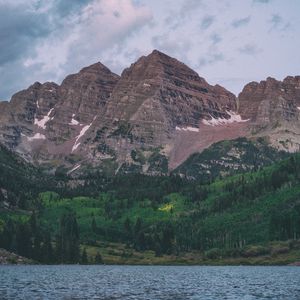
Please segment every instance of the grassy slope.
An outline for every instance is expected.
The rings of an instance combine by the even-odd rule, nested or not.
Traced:
[[[300,198],[300,185],[296,184],[292,185],[284,183],[277,189],[263,190],[261,194],[250,197],[241,196],[239,200],[224,208],[218,207],[218,201],[225,193],[224,188],[231,184],[235,184],[241,180],[241,175],[237,175],[216,182],[208,186],[209,192],[205,200],[195,203],[188,202],[185,196],[179,193],[167,194],[159,206],[153,208],[150,201],[146,199],[137,200],[130,208],[125,207],[121,209],[121,213],[113,218],[107,217],[105,213],[105,202],[109,200],[105,193],[96,198],[82,197],[76,197],[72,199],[61,199],[58,195],[47,193],[40,195],[45,208],[42,212],[41,217],[55,232],[61,214],[66,210],[72,210],[76,212],[81,233],[82,241],[91,257],[99,250],[107,263],[151,263],[166,264],[170,263],[229,264],[283,264],[292,262],[300,259],[300,244],[293,242],[276,242],[270,243],[271,238],[269,232],[271,212],[283,206],[289,206],[297,203]],[[202,213],[194,223],[212,236],[219,233],[228,232],[233,235],[243,235],[247,239],[243,254],[233,255],[228,256],[225,250],[212,255],[207,251],[186,253],[182,250],[179,256],[169,256],[155,257],[154,251],[137,252],[130,247],[118,242],[110,243],[108,238],[112,235],[121,236],[124,222],[127,217],[133,222],[139,217],[143,220],[144,226],[149,227],[161,221],[168,221],[175,223],[195,213]],[[272,176],[273,172],[284,166],[284,162],[255,173],[243,174],[243,181],[246,188],[250,188],[256,182],[260,181],[262,176],[268,178]],[[96,219],[97,227],[102,229],[102,234],[95,234],[91,229],[92,218]],[[122,201],[116,203],[122,206]],[[257,249],[253,245],[260,245]]]
[[[165,264],[173,263],[208,264],[283,264],[292,262],[300,259],[300,247],[298,243],[287,241],[270,243],[271,238],[269,232],[271,211],[280,211],[282,207],[292,207],[297,204],[300,197],[300,185],[287,175],[281,180],[278,189],[267,189],[271,184],[270,178],[275,171],[287,169],[289,163],[281,162],[257,172],[238,175],[217,181],[204,187],[209,191],[205,197],[191,201],[188,196],[188,192],[191,186],[187,187],[187,191],[172,193],[167,192],[155,205],[147,198],[136,197],[129,206],[128,197],[122,196],[111,199],[107,190],[96,197],[85,197],[63,198],[53,192],[43,192],[34,200],[40,208],[39,216],[44,226],[52,228],[53,233],[57,231],[60,217],[67,210],[75,211],[77,216],[81,234],[82,246],[86,248],[90,258],[94,257],[99,249],[106,263],[139,263],[146,264],[150,263]],[[190,219],[193,226],[200,229],[213,237],[221,233],[228,232],[234,236],[244,235],[247,239],[243,253],[229,254],[224,250],[214,252],[212,248],[205,251],[180,251],[179,255],[165,255],[157,257],[153,251],[136,252],[131,245],[125,245],[122,240],[124,220],[128,217],[133,224],[139,216],[143,220],[144,228],[149,228],[163,221],[167,221],[175,224],[185,219]],[[44,188],[42,184],[36,187],[38,181],[43,182],[39,177],[39,172],[18,158],[13,156],[5,149],[1,149],[0,153],[1,177],[1,186],[11,191],[33,191],[37,193]],[[29,219],[29,211],[0,212],[0,227],[9,216],[22,222]],[[253,195],[248,195],[247,190],[256,192],[256,185],[265,178],[267,178],[266,188]],[[153,181],[152,189],[165,189],[160,178],[153,178],[149,182]],[[108,217],[104,207],[108,202],[112,204],[116,214]],[[133,185],[128,189],[136,191],[145,187],[142,181]],[[100,232],[94,233],[90,226],[94,217]],[[122,185],[114,184],[110,187],[118,196],[118,189],[122,189]],[[228,192],[226,187],[234,185],[233,191]],[[298,154],[295,165],[300,167]],[[191,185],[196,187],[200,184],[196,182]],[[227,203],[228,199],[235,199]],[[112,241],[111,236],[116,237]]]

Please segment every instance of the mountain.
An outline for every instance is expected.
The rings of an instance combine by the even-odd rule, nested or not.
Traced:
[[[122,73],[121,77],[114,89],[108,102],[104,116],[99,116],[92,125],[90,131],[86,136],[87,143],[75,152],[83,151],[94,154],[93,160],[97,162],[101,159],[115,159],[120,172],[128,172],[135,170],[152,174],[161,173],[166,173],[169,169],[183,161],[192,153],[208,145],[211,137],[205,137],[208,126],[201,123],[201,121],[209,120],[213,117],[230,121],[236,109],[236,100],[234,95],[219,86],[211,86],[195,72],[182,63],[158,51],[153,51],[149,56],[141,58]],[[229,134],[235,136],[234,132]]]
[[[299,151],[300,147],[300,129],[299,125],[300,119],[300,76],[288,76],[282,81],[278,81],[270,77],[260,83],[254,82],[247,84],[239,95],[238,100],[239,112],[244,119],[248,119],[251,126],[251,134],[255,136],[268,136],[272,145],[279,149],[291,152]]]
[[[289,158],[259,170],[216,180],[208,184],[204,184],[200,181],[192,181],[176,176],[149,176],[138,174],[117,175],[107,179],[105,185],[99,176],[90,177],[87,182],[75,195],[66,197],[67,185],[61,194],[52,190],[50,186],[34,195],[30,207],[25,210],[13,209],[0,209],[0,247],[43,263],[94,263],[97,255],[103,257],[99,262],[110,264],[237,264],[285,265],[299,261],[300,253],[300,154],[292,154]],[[22,162],[15,162],[20,167]]]
[[[25,90],[14,95],[9,103],[5,102],[0,104],[2,107],[0,115],[0,142],[22,155],[32,162],[45,165],[49,162],[52,167],[63,164],[65,158],[72,153],[73,149],[79,142],[81,136],[87,128],[87,124],[91,123],[97,114],[102,114],[106,103],[119,77],[111,72],[104,66],[99,63],[95,64],[83,69],[77,74],[67,76],[60,86],[54,83],[49,83],[41,84],[37,82]]]
[[[10,102],[0,102],[0,143],[24,157],[28,161],[40,166],[49,172],[61,172],[74,175],[89,172],[100,171],[110,174],[135,172],[155,175],[166,174],[175,169],[193,154],[201,152],[216,142],[244,137],[251,139],[263,138],[272,147],[289,152],[299,151],[300,77],[288,77],[281,82],[270,78],[259,83],[253,82],[245,86],[238,98],[221,86],[209,84],[194,71],[179,61],[155,49],[150,55],[141,57],[119,76],[100,63],[83,68],[79,73],[67,76],[60,86],[54,83],[35,83],[27,89],[14,94]]]
[[[48,188],[54,189],[56,185],[54,179],[45,175],[43,172],[14,153],[0,144],[0,211],[3,209],[23,208],[28,208],[33,200],[37,197],[38,194]]]
[[[275,148],[270,146],[267,140],[263,138],[250,139],[242,138],[217,142],[201,152],[192,154],[189,158],[174,170],[173,169],[172,174],[177,174],[192,180],[199,180],[202,182],[210,182],[214,180],[218,177],[220,178],[240,173],[255,171],[265,166],[271,165],[278,161],[283,159],[289,156],[289,153],[283,151],[279,151]]]

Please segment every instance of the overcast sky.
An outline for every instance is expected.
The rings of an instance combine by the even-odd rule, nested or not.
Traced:
[[[240,92],[244,85],[250,81],[260,81],[269,76],[281,79],[288,75],[300,75],[300,0],[51,0],[0,0],[0,99],[9,100],[12,94],[36,81],[53,81],[60,83],[67,74],[73,73],[90,64],[100,61],[118,74],[140,56],[149,54],[153,49],[157,49],[184,62],[195,70],[211,84],[219,83],[236,94]]]

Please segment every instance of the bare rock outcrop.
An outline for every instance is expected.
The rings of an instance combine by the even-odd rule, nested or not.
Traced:
[[[272,145],[280,149],[292,152],[299,151],[300,149],[300,76],[288,76],[282,82],[270,77],[260,83],[252,82],[246,85],[238,97],[239,105],[238,111],[242,117],[249,120],[251,124],[251,134],[255,136],[268,136]]]
[[[0,102],[0,142],[35,164],[43,165],[47,170],[55,170],[59,168],[70,174],[96,169],[114,174],[118,172],[141,172],[149,174],[160,174],[169,172],[183,162],[192,154],[203,150],[218,141],[234,139],[241,137],[262,136],[267,137],[271,144],[279,149],[287,151],[298,151],[300,143],[299,121],[300,115],[300,76],[288,77],[281,82],[271,78],[259,83],[253,82],[246,85],[238,98],[221,86],[209,84],[194,71],[183,63],[155,49],[150,55],[141,57],[119,76],[100,63],[84,68],[78,73],[67,76],[60,85],[53,83],[35,83],[27,89],[16,93],[9,102]]]

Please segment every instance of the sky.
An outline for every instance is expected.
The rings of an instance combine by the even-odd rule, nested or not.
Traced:
[[[29,86],[36,81],[42,82],[51,81],[60,83],[66,75],[77,72],[84,67],[99,61],[118,74],[141,56],[149,54],[153,49],[157,49],[183,62],[196,71],[211,84],[220,84],[237,95],[246,83],[253,81],[260,81],[270,76],[280,80],[289,75],[300,75],[300,0],[8,0],[0,0],[0,100],[9,100],[14,93]]]

